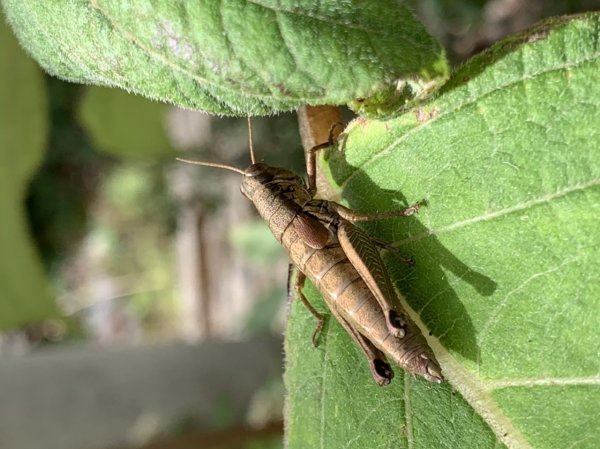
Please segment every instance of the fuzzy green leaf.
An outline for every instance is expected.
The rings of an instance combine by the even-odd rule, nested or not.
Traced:
[[[345,104],[357,98],[379,97],[402,79],[427,81],[445,77],[447,68],[442,49],[401,1],[328,0],[317,2],[305,0],[234,0],[228,1],[208,0],[199,2],[132,0],[125,3],[119,0],[4,0],[4,8],[21,42],[49,73],[74,81],[120,87],[130,91],[185,107],[228,115],[266,114],[293,109],[303,104]]]
[[[30,179],[43,158],[47,136],[47,105],[46,90],[42,73],[33,61],[23,53],[16,40],[0,14],[0,215],[0,249],[2,253],[0,260],[0,330],[8,329],[53,315],[56,310],[40,260],[30,236],[23,204]]]
[[[287,440],[289,448],[526,448],[595,448],[600,440],[600,338],[600,89],[600,14],[552,19],[521,35],[507,39],[461,67],[436,99],[412,112],[385,122],[359,119],[349,127],[345,151],[328,154],[329,176],[338,193],[352,208],[365,212],[394,209],[424,199],[428,204],[416,217],[382,221],[365,226],[368,232],[389,241],[417,262],[412,268],[387,259],[397,288],[404,293],[416,320],[432,333],[430,341],[449,382],[439,386],[405,374],[398,368],[392,385],[382,389],[374,385],[362,355],[337,323],[330,319],[319,348],[311,348],[310,337],[316,322],[298,301],[294,305],[286,338]],[[326,309],[312,288],[308,297],[321,311]]]

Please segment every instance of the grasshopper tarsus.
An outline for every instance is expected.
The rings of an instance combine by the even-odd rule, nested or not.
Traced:
[[[404,256],[399,253],[400,252],[394,251],[390,251],[391,254],[399,261],[405,264],[410,267],[414,266],[416,262],[412,256]]]
[[[416,262],[412,256],[407,256],[397,255],[396,257],[402,262],[409,266],[414,266]]]
[[[415,259],[411,256],[406,256],[400,253],[398,249],[391,244],[382,240],[372,237],[371,238],[374,243],[383,250],[387,251],[399,261],[409,266],[415,266]]]
[[[409,217],[417,213],[420,209],[420,208],[425,206],[426,205],[426,201],[424,199],[415,203],[411,204],[404,208],[396,211],[392,211],[392,216],[396,216]]]
[[[328,134],[328,146],[332,146],[337,142],[339,137],[343,131],[345,127],[345,123],[341,121],[337,121],[330,126]],[[341,128],[342,129],[336,132],[337,128]]]
[[[425,200],[421,201],[408,206],[405,208],[398,211],[400,216],[404,216],[406,217],[411,216],[418,212],[418,211],[424,204],[421,203]]]

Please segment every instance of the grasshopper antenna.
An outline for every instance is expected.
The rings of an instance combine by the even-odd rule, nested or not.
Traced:
[[[247,117],[248,129],[249,147],[250,151],[250,155],[252,164],[256,163],[253,146],[252,129],[251,119],[250,116]]]
[[[222,164],[207,162],[191,160],[186,159],[177,157],[176,160],[187,163],[197,165],[212,167],[224,169],[236,172],[242,175],[244,175],[244,171],[238,168],[224,164]]]

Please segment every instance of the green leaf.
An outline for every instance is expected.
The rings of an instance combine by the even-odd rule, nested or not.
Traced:
[[[358,98],[379,97],[403,79],[427,81],[445,77],[447,68],[443,51],[403,3],[395,0],[363,1],[254,0],[206,0],[201,2],[132,0],[125,3],[119,0],[4,0],[4,8],[21,42],[48,72],[69,80],[118,87],[153,98],[190,108],[231,115],[265,114],[294,109],[303,104],[343,104]]]
[[[95,87],[86,90],[79,112],[80,120],[100,150],[118,157],[137,159],[141,158],[174,157],[174,152],[169,142],[165,127],[167,108],[164,104],[153,102],[142,97],[129,94],[120,90]]]
[[[43,158],[47,135],[47,101],[43,75],[35,63],[23,53],[4,20],[0,17],[0,102],[0,248],[2,252],[0,259],[0,330],[8,329],[53,315],[56,311],[42,266],[30,235],[23,205],[30,179]]]
[[[417,261],[414,267],[403,266],[388,257],[392,279],[405,296],[416,321],[433,334],[430,339],[448,382],[439,386],[404,374],[399,368],[390,388],[375,387],[364,359],[337,322],[330,321],[317,350],[309,342],[316,322],[298,301],[294,304],[286,340],[287,436],[289,449],[309,447],[328,448],[595,448],[600,440],[600,340],[597,333],[600,328],[600,84],[599,13],[550,20],[523,34],[505,40],[461,67],[434,101],[395,119],[383,122],[358,119],[349,126],[345,150],[329,153],[329,176],[340,197],[360,212],[390,210],[424,199],[428,205],[416,217],[382,221],[366,225],[367,232],[389,241]],[[326,309],[312,288],[308,297],[321,311]]]

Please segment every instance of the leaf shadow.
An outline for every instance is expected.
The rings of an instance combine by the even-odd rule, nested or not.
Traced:
[[[408,303],[430,330],[430,334],[438,338],[445,347],[474,362],[479,359],[479,349],[477,345],[475,329],[466,309],[450,283],[447,271],[460,281],[468,283],[481,296],[490,297],[497,288],[497,283],[489,277],[471,268],[448,250],[439,240],[419,219],[418,214],[413,216],[382,220],[361,225],[368,233],[388,242],[397,248],[403,255],[412,257],[415,263],[411,265],[404,264],[392,255],[386,255],[385,261],[389,268],[391,276],[397,288],[407,299]],[[331,174],[338,185],[345,179],[350,171],[356,172],[353,176],[353,184],[360,185],[360,189],[346,189],[342,198],[347,201],[349,207],[364,213],[401,209],[408,204],[406,197],[399,191],[382,189],[364,172],[349,165],[346,161],[342,151],[329,156]],[[413,236],[423,236],[412,241]],[[397,245],[408,240],[410,243]]]

